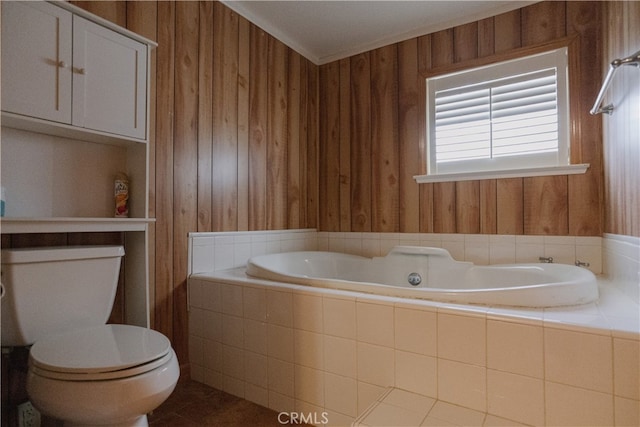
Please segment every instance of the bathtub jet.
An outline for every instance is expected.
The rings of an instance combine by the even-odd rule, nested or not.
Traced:
[[[455,303],[540,308],[586,304],[596,301],[599,296],[595,274],[585,268],[561,264],[512,264],[477,266],[472,263],[454,260],[447,250],[439,248],[408,246],[396,246],[384,257],[370,258],[334,252],[308,251],[280,253],[256,256],[247,261],[246,273],[251,276],[274,281],[318,287],[377,294],[396,297],[411,298]]]

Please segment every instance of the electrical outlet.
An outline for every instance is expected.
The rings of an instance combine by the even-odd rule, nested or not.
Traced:
[[[32,406],[31,402],[28,401],[23,403],[18,406],[18,427],[39,427],[41,422],[40,413]]]

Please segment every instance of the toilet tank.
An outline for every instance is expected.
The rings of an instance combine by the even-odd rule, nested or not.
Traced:
[[[33,344],[38,339],[71,330],[100,325],[107,322],[113,306],[118,280],[121,259],[124,254],[123,246],[70,246],[60,247],[13,249],[2,250],[1,257],[2,283],[5,289],[5,294],[1,303],[1,346],[24,346]]]

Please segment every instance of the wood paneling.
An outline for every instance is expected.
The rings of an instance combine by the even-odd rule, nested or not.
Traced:
[[[333,189],[325,173],[335,174],[333,164],[321,163],[320,179],[329,185],[322,187],[321,202],[333,204],[337,193],[345,194],[345,183],[351,184],[350,210],[343,209],[341,214],[351,213],[351,229],[342,231],[381,231],[456,233],[572,235],[600,235],[604,226],[601,133],[599,119],[587,114],[602,74],[599,68],[603,4],[598,2],[559,2],[537,3],[514,11],[440,31],[351,57],[351,74],[339,74],[339,82],[322,80],[320,88],[324,100],[336,103],[328,94],[351,85],[350,109],[339,108],[341,118],[334,118],[338,107],[321,106],[320,120],[351,122],[350,140],[340,139],[341,151],[345,151],[344,144],[351,144],[351,169],[343,173]],[[570,75],[571,107],[570,119],[572,162],[591,163],[587,174],[574,176],[522,178],[413,185],[411,176],[424,174],[424,82],[423,77],[435,69],[477,63],[483,58],[512,54],[516,50],[570,39],[577,50]],[[324,208],[320,213],[322,230],[338,230],[336,222],[326,217]],[[320,142],[329,145],[335,143],[328,126],[322,125]],[[380,62],[383,57],[393,58],[394,68],[390,67],[391,62]],[[335,148],[322,146],[323,152],[332,152]],[[338,65],[326,64],[325,69]]]
[[[351,58],[351,106],[350,110],[351,120],[351,131],[350,135],[351,149],[350,153],[351,167],[351,227],[350,231],[365,232],[372,231],[371,220],[371,135],[371,107],[370,56],[368,52]],[[326,137],[322,132],[321,127],[320,141],[324,142]],[[319,170],[319,176],[324,176],[324,170]],[[320,85],[321,93],[324,93],[324,87]],[[321,115],[323,122],[325,117]]]
[[[604,101],[613,103],[615,109],[612,115],[597,116],[604,124],[604,162],[606,197],[606,219],[605,232],[640,237],[640,182],[638,168],[640,161],[640,88],[638,70],[632,67],[623,67],[617,71]],[[604,70],[613,59],[626,57],[640,50],[640,2],[607,2],[604,20],[607,24],[606,33],[608,43],[604,46],[605,54],[600,64]]]
[[[399,172],[398,158],[399,152],[397,116],[398,99],[397,74],[397,53],[396,44],[371,51],[371,114],[372,186],[372,226],[374,230],[384,232],[399,232],[398,222]]]
[[[320,227],[327,231],[340,231],[340,120],[340,88],[339,84],[340,76],[340,69],[338,61],[320,68],[320,84],[324,89],[320,97],[320,113],[323,118],[319,128],[324,137],[320,146],[320,167],[323,172],[320,178],[319,191],[321,203],[319,207],[320,217]]]
[[[420,169],[421,165],[420,156],[415,154],[420,152],[419,120],[418,116],[419,112],[418,105],[419,96],[418,63],[418,42],[415,38],[398,44],[398,120],[399,164],[399,229],[408,232],[416,233],[420,231],[419,225],[420,199],[419,187],[413,178],[415,171]]]
[[[157,219],[150,235],[153,296],[153,327],[169,337],[182,365],[188,363],[188,344],[186,303],[187,239],[189,231],[206,231],[260,230],[316,227],[318,216],[319,79],[317,66],[218,2],[117,2],[82,2],[75,4],[159,42],[152,56],[152,123],[150,143],[150,214]]]

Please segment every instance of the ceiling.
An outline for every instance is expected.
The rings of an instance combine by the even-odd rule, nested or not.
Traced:
[[[438,1],[434,0],[394,1],[373,1],[369,0],[351,1],[264,1],[221,0],[224,4],[313,62],[319,65],[350,56],[386,45],[488,17],[522,7],[536,1],[504,1],[498,0],[482,1],[460,0]]]

